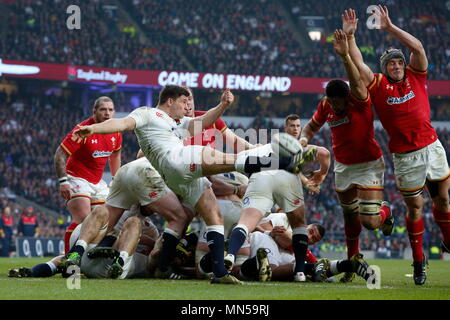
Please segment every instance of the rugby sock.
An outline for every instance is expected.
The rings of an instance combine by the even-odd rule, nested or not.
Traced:
[[[387,217],[390,216],[391,212],[390,208],[387,206],[381,206],[380,209],[381,222],[380,226],[383,225]]]
[[[423,248],[422,246],[424,230],[424,222],[422,217],[417,221],[412,221],[406,218],[406,226],[408,231],[409,239],[412,251],[413,259],[415,261],[423,261]]]
[[[125,262],[129,256],[128,252],[124,251],[122,251],[121,250],[120,255],[117,260],[119,264],[123,267]]]
[[[251,281],[253,280],[256,281],[259,279],[259,274],[256,256],[243,261],[245,262],[241,265],[240,272],[243,276]]]
[[[362,228],[361,224],[359,220],[352,223],[345,223],[344,226],[346,239],[347,249],[347,254],[349,260],[353,255],[359,253],[359,236],[361,232]]]
[[[243,173],[251,174],[259,172],[265,169],[285,169],[289,167],[292,162],[292,158],[280,157],[281,158],[270,156],[271,157],[263,156],[248,156],[244,158],[240,157],[236,160],[235,165],[236,171]],[[278,164],[278,166],[275,165]]]
[[[38,264],[31,269],[32,273],[32,277],[50,277],[56,274],[57,269],[55,265],[51,262],[47,262],[47,263]]]
[[[112,247],[114,243],[117,239],[116,235],[108,234],[99,242],[97,246],[100,247]]]
[[[442,212],[437,210],[433,204],[433,208],[432,210],[435,221],[438,225],[442,233],[444,243],[447,247],[450,246],[450,212]]]
[[[83,240],[78,240],[69,252],[70,253],[76,252],[81,256],[83,255],[87,247],[87,243]]]
[[[345,272],[353,272],[353,268],[351,260],[334,260],[330,262],[330,270],[332,275],[336,275]]]
[[[211,255],[208,251],[208,253],[204,255],[201,259],[199,263],[200,269],[205,273],[211,273],[212,271],[212,264]]]
[[[65,254],[67,254],[69,252],[70,248],[70,238],[73,231],[78,225],[78,223],[72,222],[67,228],[64,235],[64,242]]]
[[[208,246],[210,250],[211,255],[212,269],[215,277],[219,278],[224,276],[229,272],[225,269],[224,260],[224,229],[223,225],[216,225],[212,226],[206,226],[206,235]]]
[[[305,263],[304,271],[305,275],[309,275],[313,277],[315,275],[314,270],[314,263]]]
[[[158,265],[159,270],[164,272],[168,270],[176,254],[176,247],[179,241],[180,236],[174,231],[169,228],[166,228],[163,233],[162,238],[162,247],[159,258]]]
[[[308,233],[305,227],[298,227],[293,230],[292,241],[292,245],[294,252],[296,262],[295,266],[294,273],[300,272],[304,272],[305,267],[305,263],[306,253],[308,245]]]
[[[240,224],[233,228],[230,238],[228,249],[228,254],[236,255],[237,251],[241,248],[244,243],[246,239],[248,234],[248,227],[242,224]]]

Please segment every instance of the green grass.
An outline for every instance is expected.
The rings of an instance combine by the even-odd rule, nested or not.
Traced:
[[[0,258],[0,299],[21,300],[34,299],[56,300],[83,299],[89,300],[98,299],[104,300],[115,299],[126,300],[131,299],[176,300],[320,300],[450,300],[450,261],[430,261],[427,283],[423,286],[415,286],[412,279],[404,275],[412,273],[411,262],[406,260],[373,260],[368,262],[381,268],[381,290],[369,290],[360,278],[349,284],[333,283],[294,283],[272,282],[267,283],[247,282],[244,286],[212,285],[206,281],[188,280],[182,281],[145,279],[123,280],[99,280],[81,278],[81,290],[68,290],[66,284],[66,279],[62,279],[60,275],[50,278],[8,278],[7,273],[10,268],[17,268],[21,266],[28,266],[47,261],[45,258]]]

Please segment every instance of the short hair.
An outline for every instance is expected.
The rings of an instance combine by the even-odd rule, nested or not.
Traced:
[[[288,123],[288,121],[291,121],[300,120],[300,117],[296,114],[291,114],[287,116],[285,120],[285,125],[289,124]]]
[[[330,81],[329,82],[326,87],[326,96],[330,98],[334,98],[336,97],[341,98],[345,98],[349,95],[350,91],[350,89],[348,85],[345,81],[338,79],[334,79]]]
[[[94,103],[94,109],[97,110],[100,106],[101,104],[105,102],[109,102],[113,103],[113,101],[110,97],[104,96],[100,96],[102,97],[97,98]]]
[[[323,239],[323,238],[325,234],[325,229],[322,225],[317,223],[313,223],[312,225],[316,227],[317,227],[319,233],[322,239]]]
[[[176,99],[183,95],[188,97],[189,95],[190,97],[190,93],[186,88],[186,87],[174,85],[166,85],[161,91],[159,95],[159,100],[158,104],[160,105],[166,103],[169,98]]]

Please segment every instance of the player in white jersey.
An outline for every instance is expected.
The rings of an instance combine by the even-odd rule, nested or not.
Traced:
[[[250,173],[258,172],[264,169],[283,169],[297,172],[300,158],[252,157],[244,153],[237,154],[225,154],[208,147],[196,146],[183,146],[183,138],[190,135],[194,136],[205,128],[212,126],[234,100],[234,96],[229,90],[225,90],[221,97],[219,105],[197,118],[183,117],[188,110],[188,98],[190,94],[184,87],[168,85],[161,91],[157,108],[141,107],[132,112],[129,116],[121,119],[111,119],[102,123],[81,127],[73,133],[80,139],[95,133],[103,134],[128,130],[134,130],[142,150],[153,166],[158,170],[168,186],[172,190],[195,209],[204,219],[207,225],[207,236],[214,264],[214,278],[212,283],[224,283],[239,284],[240,282],[229,274],[225,268],[223,261],[224,240],[222,219],[219,208],[206,176],[234,171]],[[180,235],[167,227],[163,234],[164,244],[176,248]],[[159,270],[163,278],[169,267],[165,270]]]
[[[273,171],[265,171],[254,174],[250,177],[249,184],[243,202],[244,208],[237,226],[233,230],[231,236],[227,255],[224,260],[228,265],[228,269],[231,269],[235,261],[235,255],[247,238],[248,234],[253,231],[264,216],[271,212],[272,207],[276,204],[287,214],[290,224],[293,230],[292,245],[294,251],[296,263],[295,268],[295,281],[302,282],[307,280],[304,274],[305,259],[308,243],[308,234],[306,228],[306,223],[302,183],[299,176],[282,170],[275,170]],[[316,161],[320,163],[320,169],[314,173],[314,177],[319,185],[324,180],[330,165],[330,153],[324,148],[314,146],[315,152],[312,157],[304,160],[311,161]],[[246,151],[248,154],[268,154],[272,152],[270,144],[263,147]],[[307,152],[302,154],[307,157]]]

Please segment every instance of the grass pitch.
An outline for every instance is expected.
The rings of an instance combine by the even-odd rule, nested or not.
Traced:
[[[49,261],[45,258],[0,258],[0,300],[6,300],[138,300],[278,300],[431,300],[450,300],[450,261],[430,261],[427,273],[428,278],[425,286],[415,286],[411,277],[412,271],[411,262],[406,260],[368,260],[369,264],[379,266],[381,270],[381,289],[369,290],[362,278],[356,278],[352,283],[342,284],[337,281],[333,283],[301,283],[270,282],[266,283],[248,282],[241,286],[217,285],[211,285],[208,281],[188,280],[179,281],[173,280],[140,279],[126,280],[109,280],[81,278],[80,289],[67,289],[66,280],[57,275],[51,278],[7,278],[8,269],[24,266],[30,267],[38,263]]]

